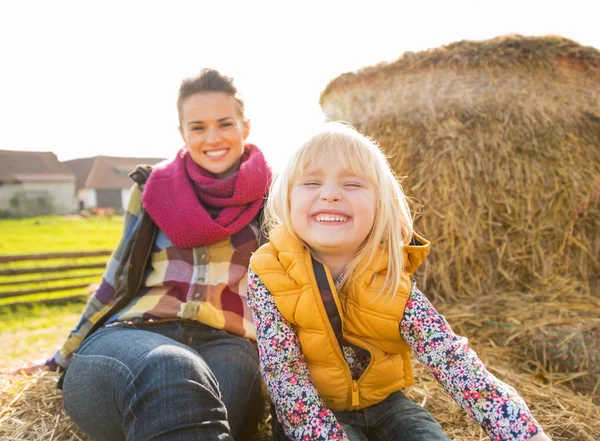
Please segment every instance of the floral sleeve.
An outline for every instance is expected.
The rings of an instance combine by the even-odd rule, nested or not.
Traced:
[[[256,328],[261,370],[268,392],[275,406],[278,418],[287,436],[296,441],[313,441],[340,440],[347,436],[333,414],[325,405],[308,376],[308,370],[301,349],[299,340],[290,325],[280,313],[270,293],[258,276],[249,269],[247,298]]]
[[[407,304],[400,328],[402,336],[416,353],[418,359],[427,366],[434,377],[453,398],[486,432],[493,441],[524,441],[543,431],[531,414],[524,401],[513,388],[498,379],[487,370],[474,351],[470,349],[466,338],[456,336],[443,316],[439,314],[428,300],[417,288],[415,283]]]

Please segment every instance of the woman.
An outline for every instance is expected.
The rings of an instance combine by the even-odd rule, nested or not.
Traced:
[[[142,191],[136,185],[131,192],[122,239],[108,262],[101,286],[87,304],[82,318],[65,343],[46,364],[51,367],[68,367],[63,384],[64,407],[80,429],[96,440],[244,440],[252,435],[263,410],[258,359],[254,344],[255,332],[246,302],[247,270],[250,256],[259,246],[259,219],[264,198],[271,179],[271,172],[260,149],[245,142],[251,125],[244,115],[244,105],[231,79],[214,70],[206,69],[199,76],[182,81],[177,102],[181,135],[185,143],[174,159],[155,166]],[[109,308],[120,282],[115,275],[125,259],[143,215],[149,215],[159,228],[137,296],[82,342],[91,327]]]

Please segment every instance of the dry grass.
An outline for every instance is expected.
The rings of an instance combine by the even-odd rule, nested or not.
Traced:
[[[544,372],[541,367],[525,365],[520,369],[516,369],[512,362],[504,357],[508,354],[486,348],[478,350],[480,356],[494,375],[512,385],[527,402],[533,414],[549,436],[555,441],[596,441],[600,433],[600,409],[593,404],[589,396],[575,394],[567,387],[560,384],[564,376]],[[425,367],[419,364],[416,368],[416,374],[419,378],[418,384],[409,390],[408,396],[429,410],[441,425],[448,436],[455,441],[490,440],[477,423],[470,419],[466,415],[425,371]],[[552,386],[549,382],[556,383]]]
[[[57,375],[46,373],[42,373],[29,377],[4,377],[1,382],[0,399],[0,439],[5,440],[27,440],[62,441],[91,440],[80,432],[64,412],[62,408],[62,393],[56,389]]]
[[[475,299],[469,303],[445,304],[440,308],[457,333],[466,335],[489,371],[515,388],[528,404],[533,414],[554,441],[563,440],[592,441],[600,438],[600,407],[594,403],[589,382],[598,380],[584,380],[592,370],[598,374],[599,347],[597,340],[594,348],[589,347],[586,359],[580,352],[576,352],[574,360],[583,367],[579,370],[555,370],[556,366],[539,356],[540,342],[545,340],[537,338],[545,329],[578,329],[582,320],[591,327],[600,330],[600,317],[594,311],[593,301],[598,308],[598,300],[582,297],[540,302],[545,296],[540,293],[522,293],[514,292],[500,296],[490,295]],[[422,382],[408,393],[412,399],[421,403],[433,413],[452,439],[469,441],[489,438],[473,436],[480,430],[477,424],[465,418],[463,413],[449,398],[437,383],[425,373],[424,365],[416,365],[417,375]],[[562,335],[565,341],[572,341],[566,330]],[[588,393],[575,392],[578,386]]]
[[[499,296],[490,295],[467,302],[442,304],[440,309],[457,333],[467,336],[490,372],[516,389],[525,399],[534,415],[554,441],[596,441],[600,434],[600,407],[592,402],[592,395],[573,391],[579,386],[589,392],[590,380],[586,380],[589,371],[598,372],[598,347],[586,347],[585,351],[575,350],[573,360],[578,363],[579,371],[563,372],[550,362],[544,364],[536,352],[541,349],[536,337],[549,329],[575,330],[585,326],[600,329],[600,317],[593,311],[599,300],[586,297],[580,293],[569,298],[567,293],[560,293],[554,301],[538,302],[546,297],[543,293],[524,293],[514,292]],[[0,439],[66,441],[86,438],[72,424],[62,409],[61,392],[54,388],[58,376],[47,373],[30,377],[4,377],[1,384],[0,397],[2,412],[0,416]],[[478,426],[455,404],[420,363],[415,363],[416,385],[408,390],[408,396],[430,410],[452,440],[474,441],[488,439]],[[269,437],[269,424],[265,423],[255,441],[266,441]],[[565,331],[562,336],[565,344],[574,344],[573,332]]]
[[[573,375],[556,373],[547,369],[539,362],[529,358],[523,348],[529,332],[535,331],[539,324],[534,317],[526,318],[517,325],[508,314],[504,317],[483,316],[477,312],[479,307],[484,311],[497,305],[491,305],[493,299],[487,298],[472,308],[466,305],[445,306],[443,312],[459,333],[469,328],[470,341],[490,371],[499,378],[509,383],[523,396],[535,416],[554,441],[597,441],[600,431],[600,407],[594,404],[590,396],[574,392],[566,385],[573,380]],[[71,422],[62,409],[61,392],[55,388],[58,375],[45,373],[28,377],[4,377],[1,384],[0,401],[2,410],[0,414],[0,438],[4,440],[42,440],[55,441],[88,440]],[[415,362],[416,385],[408,390],[408,396],[432,412],[452,440],[459,441],[489,440],[477,424],[469,418],[449,397],[426,371],[423,365]],[[266,441],[269,437],[269,424],[262,424],[261,432],[254,441]],[[500,342],[509,342],[509,346],[499,346]]]

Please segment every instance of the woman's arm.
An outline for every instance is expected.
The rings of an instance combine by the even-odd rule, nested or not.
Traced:
[[[314,440],[341,440],[346,438],[346,434],[331,411],[326,407],[310,379],[298,339],[290,325],[280,313],[270,293],[258,276],[249,268],[247,300],[256,328],[261,370],[268,392],[275,406],[278,418],[287,436],[295,441]]]
[[[131,191],[127,209],[125,215],[123,232],[119,243],[108,260],[101,284],[94,294],[90,297],[85,307],[80,320],[76,326],[69,334],[66,341],[46,363],[47,368],[54,369],[58,367],[64,368],[69,364],[71,357],[91,328],[111,306],[115,296],[116,276],[117,269],[122,260],[124,252],[141,215],[141,194],[138,186],[134,185]]]
[[[507,441],[548,440],[538,423],[533,417],[524,401],[513,388],[498,379],[487,370],[474,351],[468,345],[467,338],[456,336],[442,315],[437,312],[433,306],[414,284],[400,326],[401,335],[416,353],[418,359],[426,365],[436,380],[470,416],[482,426],[491,439]]]

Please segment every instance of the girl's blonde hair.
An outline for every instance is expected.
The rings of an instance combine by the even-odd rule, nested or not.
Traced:
[[[292,228],[290,208],[290,196],[292,187],[298,178],[310,164],[339,162],[349,171],[368,180],[375,190],[376,197],[375,218],[373,227],[362,245],[346,267],[339,289],[343,289],[350,278],[357,275],[357,266],[367,255],[370,262],[375,256],[379,246],[383,245],[388,254],[388,265],[387,276],[381,291],[395,295],[399,288],[404,267],[403,246],[411,241],[413,234],[413,221],[406,197],[384,154],[374,140],[360,133],[348,124],[329,122],[298,149],[290,159],[283,173],[273,181],[265,211],[267,232],[278,226],[283,226],[294,236],[301,240]]]

